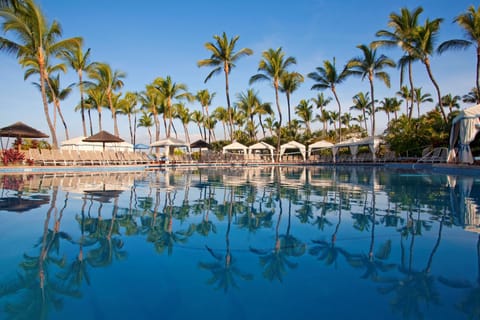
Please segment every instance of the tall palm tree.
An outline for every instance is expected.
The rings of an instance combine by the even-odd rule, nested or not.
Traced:
[[[414,91],[414,100],[417,104],[417,108],[418,118],[420,118],[420,106],[422,103],[429,102],[433,102],[433,100],[430,93],[426,93],[424,94],[422,93],[422,89],[421,87],[419,88],[415,88]]]
[[[62,59],[66,61],[72,69],[76,71],[79,80],[78,83],[80,94],[81,117],[82,121],[83,135],[87,136],[86,122],[85,117],[84,94],[84,88],[83,73],[86,72],[87,74],[92,70],[94,64],[89,62],[90,52],[90,47],[84,54],[81,46],[76,46],[71,50],[65,50],[61,52]]]
[[[68,126],[61,110],[60,105],[60,101],[65,100],[70,94],[74,85],[73,83],[64,88],[60,88],[60,76],[58,73],[56,77],[50,77],[48,80],[48,84],[46,93],[47,93],[48,102],[53,104],[55,109],[58,113],[61,119],[65,132],[65,136],[66,140],[69,140]],[[35,84],[40,90],[40,84],[36,83]],[[55,125],[55,118],[54,120],[54,127]],[[55,116],[55,110],[54,113]]]
[[[188,130],[188,124],[191,120],[191,114],[188,108],[187,109],[183,103],[178,103],[176,104],[175,105],[175,117],[179,119],[181,121],[184,131],[185,136],[185,140],[188,145],[190,145],[190,138]]]
[[[204,121],[204,116],[201,111],[196,110],[191,113],[191,119],[194,123],[198,124],[197,125],[200,133],[201,139],[207,140],[205,139],[203,134],[206,134],[205,130],[202,130],[201,124],[203,124],[205,128]]]
[[[148,112],[142,111],[142,115],[139,119],[138,122],[137,127],[146,127],[149,135],[149,144],[153,143],[152,142],[152,136],[150,128],[154,125],[152,118]]]
[[[412,92],[407,86],[401,86],[399,91],[396,92],[396,95],[401,98],[404,99],[406,104],[405,115],[407,115],[408,119],[410,119],[412,115],[412,111],[414,99],[414,94],[412,94],[413,90]],[[409,106],[408,101],[412,101],[412,105],[409,109]]]
[[[132,120],[132,115],[136,115],[139,111],[136,107],[138,100],[138,94],[134,92],[126,92],[123,98],[119,102],[117,114],[127,115],[128,119],[130,136],[130,140],[133,145],[136,143],[134,126],[137,120]]]
[[[208,107],[212,104],[213,98],[214,98],[216,94],[215,92],[211,93],[206,89],[202,90],[199,90],[195,96],[195,99],[201,104],[202,108],[203,119],[208,119],[210,116],[208,111]],[[206,128],[204,125],[204,131],[205,141],[206,139]],[[209,141],[212,134],[213,133],[209,130]]]
[[[114,134],[119,137],[119,132],[116,114],[117,113],[114,107],[112,99],[115,91],[123,87],[124,82],[121,80],[127,76],[124,72],[117,70],[113,71],[110,65],[106,63],[96,63],[92,68],[88,74],[90,78],[97,81],[96,85],[104,91],[112,116],[114,124]]]
[[[214,114],[213,115],[218,121],[222,122],[222,123],[224,134],[225,140],[227,136],[227,132],[226,123],[228,123],[230,118],[229,114],[225,108],[220,106],[214,110]],[[229,136],[233,136],[234,135],[230,132],[229,131]]]
[[[229,92],[229,75],[231,71],[235,66],[236,61],[243,56],[252,55],[253,51],[248,48],[243,48],[235,52],[235,46],[240,36],[235,36],[229,40],[225,32],[223,32],[222,36],[214,35],[213,37],[216,43],[210,42],[205,43],[204,47],[212,53],[210,58],[201,60],[197,62],[198,67],[206,66],[214,68],[205,79],[205,83],[215,74],[219,73],[223,70],[225,77],[225,88],[230,127],[230,134],[231,132],[230,140],[233,140],[233,120],[231,116],[231,106]]]
[[[311,133],[311,122],[313,119],[313,107],[309,100],[303,99],[302,99],[296,107],[295,112],[300,119],[302,124],[303,122],[306,126],[306,132],[309,136]]]
[[[367,119],[367,115],[366,117],[367,110],[371,109],[371,106],[372,102],[370,99],[370,95],[368,92],[364,93],[365,92],[359,92],[352,98],[354,103],[350,108],[350,110],[354,110],[361,111],[363,116],[365,131],[368,132]]]
[[[258,81],[271,81],[275,91],[275,98],[278,114],[278,122],[279,126],[278,133],[277,150],[280,150],[281,141],[280,140],[280,130],[282,123],[282,114],[279,99],[280,80],[287,71],[287,68],[291,65],[296,64],[296,59],[293,57],[286,57],[281,47],[275,50],[271,48],[266,51],[262,52],[262,59],[259,63],[257,73],[250,78],[249,83],[251,84]],[[277,158],[280,157],[278,153]]]
[[[318,93],[316,97],[312,98],[311,99],[311,100],[315,105],[318,110],[319,108],[319,110],[321,114],[323,110],[332,100],[331,96],[327,98],[325,97],[323,92],[319,93]]]
[[[36,61],[39,71],[39,82],[40,86],[44,112],[51,135],[53,148],[58,148],[58,144],[55,127],[54,127],[50,117],[46,91],[46,84],[48,80],[48,73],[46,72],[49,58],[64,50],[67,50],[82,44],[82,39],[78,37],[64,39],[60,39],[62,35],[62,30],[59,22],[55,21],[49,24],[43,13],[33,0],[16,1],[14,6],[6,6],[0,7],[0,17],[3,18],[2,28],[5,33],[12,33],[19,41],[15,41],[4,37],[0,37],[0,50],[9,53],[16,54],[20,61],[23,59],[32,59]]]
[[[435,40],[438,36],[440,25],[443,20],[444,19],[438,18],[431,21],[428,18],[423,25],[418,27],[415,34],[415,41],[413,49],[413,56],[419,59],[424,65],[426,69],[428,76],[435,88],[437,93],[438,104],[440,108],[440,111],[446,124],[447,118],[443,109],[442,98],[440,88],[432,73],[430,61],[430,57],[434,52]]]
[[[480,5],[476,11],[474,6],[472,5],[468,7],[467,11],[454,18],[454,21],[464,30],[467,40],[463,39],[455,39],[446,41],[441,44],[437,49],[440,54],[447,50],[452,49],[464,49],[468,48],[473,45],[477,46],[476,47],[476,54],[477,58],[476,65],[476,88],[480,93]],[[480,99],[475,102],[480,103]]]
[[[95,85],[89,87],[86,91],[88,97],[87,99],[88,103],[92,106],[90,109],[96,108],[98,113],[98,125],[99,131],[102,131],[102,111],[101,113],[102,108],[108,104],[105,92],[103,89]]]
[[[153,83],[146,86],[145,90],[140,93],[139,99],[142,106],[141,108],[153,116],[153,119],[155,127],[155,139],[157,142],[160,138],[160,125],[159,114],[161,110],[160,106],[162,103],[162,98],[158,90],[156,89],[155,84],[160,82],[162,78],[158,78],[153,81]]]
[[[255,127],[254,121],[254,117],[258,108],[260,101],[258,96],[258,92],[251,88],[249,88],[246,93],[242,92],[237,95],[238,100],[236,103],[237,110],[245,116],[248,120],[246,126],[251,129]],[[256,140],[255,130],[246,130],[249,134],[251,141]]]
[[[291,110],[290,97],[293,92],[299,88],[300,84],[304,81],[304,76],[297,72],[285,72],[280,79],[280,88],[279,86],[280,91],[286,94],[288,113],[288,124],[290,127],[291,117]]]
[[[385,97],[381,102],[380,100],[381,107],[378,108],[378,110],[381,110],[385,112],[387,116],[387,123],[391,122],[390,121],[390,114],[393,113],[394,115],[395,120],[396,120],[398,115],[397,113],[400,109],[400,107],[401,101],[399,101],[395,98],[391,98]]]
[[[374,85],[373,80],[376,78],[382,81],[390,89],[390,78],[389,74],[382,70],[387,67],[395,67],[395,62],[389,58],[382,54],[377,57],[377,50],[363,44],[356,47],[362,50],[363,56],[354,58],[348,62],[348,67],[352,74],[362,76],[362,80],[367,76],[370,84],[370,92],[372,104],[371,106],[372,110],[372,114],[371,121],[372,125],[371,130],[371,136],[375,136],[375,115],[376,111],[375,106]]]
[[[408,67],[408,75],[410,86],[410,91],[414,91],[412,68],[412,63],[418,58],[414,53],[413,47],[418,26],[418,20],[420,15],[423,11],[423,7],[417,7],[411,11],[406,8],[402,8],[400,14],[392,13],[389,16],[388,26],[392,28],[394,31],[385,30],[381,30],[376,33],[376,36],[384,39],[372,42],[372,47],[385,46],[393,48],[400,47],[405,53],[398,63],[401,68],[401,86],[403,82],[403,71],[405,67]],[[409,97],[411,102],[410,106],[413,108],[413,95]],[[406,114],[409,114],[408,109]]]
[[[337,103],[339,116],[338,117],[338,138],[341,142],[341,127],[340,116],[342,112],[341,110],[341,106],[336,90],[336,86],[340,84],[345,81],[349,74],[348,72],[348,68],[346,65],[339,73],[336,67],[336,62],[334,57],[332,61],[324,60],[323,66],[317,67],[315,72],[310,72],[307,76],[316,82],[311,88],[313,90],[321,90],[330,89],[334,96]]]
[[[182,83],[177,83],[173,82],[171,77],[167,76],[166,78],[156,78],[156,88],[160,94],[161,100],[164,102],[166,118],[169,120],[166,132],[166,137],[169,138],[171,133],[171,129],[173,124],[173,104],[174,100],[182,100],[186,99],[189,101],[193,101],[193,96],[189,93],[186,85]]]

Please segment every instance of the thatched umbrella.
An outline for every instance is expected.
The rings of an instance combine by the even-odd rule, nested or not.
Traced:
[[[88,142],[101,142],[103,145],[103,150],[105,150],[105,143],[116,143],[123,142],[125,141],[121,138],[116,136],[106,131],[100,131],[98,133],[84,139],[81,141]]]
[[[21,122],[17,122],[13,124],[0,129],[0,137],[11,137],[19,139],[24,138],[48,138],[48,135]],[[17,148],[20,150],[20,143]]]

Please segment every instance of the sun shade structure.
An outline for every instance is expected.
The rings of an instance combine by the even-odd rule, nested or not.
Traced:
[[[170,137],[168,138],[163,139],[153,142],[149,147],[165,148],[165,155],[167,156],[173,153],[174,148],[185,147],[189,153],[190,149],[189,144],[182,140]]]
[[[316,150],[325,149],[331,149],[332,146],[333,148],[333,143],[329,142],[325,140],[321,140],[319,141],[318,141],[309,145],[308,144],[308,149],[307,158],[309,158],[312,152],[312,151]]]
[[[223,154],[224,154],[231,151],[240,151],[245,155],[247,155],[248,151],[248,147],[240,143],[235,141],[235,142],[223,147]]]
[[[105,150],[105,144],[108,143],[118,143],[123,142],[125,141],[121,138],[116,136],[106,131],[100,131],[98,133],[86,138],[81,141],[86,142],[101,142],[103,145],[103,150]]]
[[[463,110],[452,120],[452,127],[450,135],[449,148],[449,152],[447,162],[454,163],[456,162],[461,163],[467,163],[472,164],[474,161],[470,148],[470,144],[474,139],[480,129],[480,104]]]
[[[273,163],[274,161],[274,157],[275,147],[272,146],[264,142],[259,142],[249,147],[248,148],[250,154],[252,154],[256,151],[262,152],[263,151],[268,151],[271,155],[271,159]]]
[[[103,142],[87,142],[83,141],[88,137],[81,136],[70,139],[62,141],[60,145],[61,145],[60,150],[69,150],[96,151],[96,150],[103,151]],[[105,149],[119,151],[133,151],[133,145],[129,143],[124,141],[125,142],[112,143],[108,143],[110,144],[105,146]]]
[[[190,148],[201,148],[199,149],[205,148],[210,149],[211,147],[211,145],[205,141],[201,139],[200,139],[190,144]]]
[[[360,138],[353,138],[340,142],[336,144],[332,147],[332,151],[334,158],[338,151],[339,147],[348,147],[352,156],[355,160],[358,153],[358,147],[364,145],[368,146],[370,151],[373,155],[374,160],[375,159],[375,155],[379,148],[380,144],[384,143],[383,138],[378,136],[371,137],[367,137],[359,139]]]
[[[29,126],[22,122],[17,122],[13,124],[0,129],[0,137],[24,138],[32,138],[36,139],[41,138],[48,138],[48,135],[34,128]],[[20,149],[20,143],[17,148]]]
[[[299,150],[299,151],[302,156],[304,161],[306,160],[306,146],[298,142],[294,141],[291,141],[287,143],[280,146],[280,159],[284,153],[289,149],[295,149]]]

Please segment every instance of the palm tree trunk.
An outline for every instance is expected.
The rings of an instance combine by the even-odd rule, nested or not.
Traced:
[[[134,136],[132,126],[131,118],[131,114],[129,113],[127,114],[128,118],[129,128],[130,133],[131,143],[134,144]]]
[[[288,127],[290,127],[291,123],[291,112],[290,99],[290,95],[287,91],[286,93],[287,104],[288,112]]]
[[[412,118],[414,102],[414,89],[413,78],[412,63],[410,60],[408,65],[409,67],[409,74],[410,92],[410,97],[409,97],[411,100],[410,107],[408,115],[408,119],[410,120]],[[407,98],[406,100],[408,100]]]
[[[42,100],[44,108],[44,112],[51,135],[52,141],[52,145],[54,149],[58,149],[58,144],[55,127],[54,127],[50,118],[48,104],[47,100],[45,84],[48,80],[45,76],[45,63],[43,53],[43,48],[39,48],[38,58],[40,75],[40,83]]]
[[[443,109],[442,99],[441,98],[441,94],[439,86],[435,80],[432,73],[430,66],[429,59],[427,58],[423,60],[423,62],[425,66],[429,77],[433,84],[435,88],[437,93],[438,103],[440,110],[440,111],[445,122],[446,123],[447,122],[447,118]]]
[[[114,135],[118,137],[119,135],[118,125],[117,122],[116,111],[113,105],[111,94],[110,90],[107,95],[109,103],[110,110],[112,114],[112,118],[114,123]]]
[[[79,86],[81,102],[81,117],[82,121],[83,135],[86,136],[87,136],[87,131],[86,127],[85,114],[84,101],[83,90],[82,71],[81,69],[78,70],[79,82]]]
[[[90,135],[93,135],[93,125],[91,115],[91,111],[89,108],[88,111],[89,124],[90,128]],[[87,136],[86,134],[85,136]]]
[[[277,145],[277,162],[280,162],[280,156],[281,136],[281,132],[282,118],[282,114],[279,101],[278,86],[278,79],[274,80],[275,93],[276,103],[279,119],[278,124],[279,122],[277,133],[277,140],[278,138]]]
[[[338,97],[336,93],[335,87],[332,85],[331,89],[333,93],[338,106],[339,113],[338,126],[338,140],[340,143],[341,139],[341,129],[342,131],[341,122],[341,105]]]
[[[153,115],[155,126],[155,138],[157,142],[160,138],[160,122],[158,116],[159,115],[155,112],[154,111]]]
[[[224,63],[225,85],[227,105],[227,110],[229,118],[230,134],[230,141],[233,141],[233,120],[232,116],[230,99],[229,94],[229,77],[228,79],[229,68],[227,62],[224,62]]]
[[[99,128],[99,131],[102,131],[102,123],[101,119],[102,121],[101,112],[101,106],[97,106],[98,116],[99,120],[98,124]]]
[[[478,45],[477,48],[477,58],[476,75],[476,83],[477,93],[480,93],[480,45]],[[480,103],[480,98],[477,94],[477,103]]]
[[[60,104],[58,99],[56,98],[55,97],[54,102],[55,107],[57,110],[59,115],[65,130],[66,141],[67,140],[69,140],[69,136],[68,129],[67,125],[60,108]]]
[[[371,135],[372,137],[375,136],[375,125],[376,127],[375,118],[376,118],[375,115],[376,111],[375,106],[374,87],[373,82],[373,76],[372,72],[369,76],[370,87],[372,103],[372,122]]]

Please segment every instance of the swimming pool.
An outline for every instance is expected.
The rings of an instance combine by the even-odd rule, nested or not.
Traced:
[[[0,213],[0,318],[51,319],[316,319],[371,319],[447,319],[476,318],[480,317],[480,187],[480,177],[437,174],[421,171],[387,169],[379,167],[277,167],[186,168],[147,172],[1,176]]]

